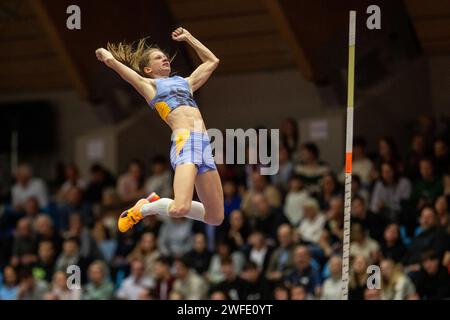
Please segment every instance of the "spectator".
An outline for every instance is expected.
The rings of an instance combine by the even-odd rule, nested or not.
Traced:
[[[166,257],[161,257],[156,260],[155,266],[155,285],[152,289],[152,297],[156,300],[168,300],[170,292],[172,291],[174,282],[175,280],[172,276],[170,272],[170,266],[169,261]]]
[[[69,289],[67,285],[67,278],[66,273],[62,271],[58,271],[53,275],[53,279],[50,291],[44,295],[44,300],[81,300],[81,289]]]
[[[411,194],[411,184],[406,178],[400,177],[394,164],[387,162],[383,162],[381,166],[381,178],[376,183],[373,191],[370,208],[371,211],[378,214],[382,214],[387,220],[394,221],[398,221],[402,207],[402,201],[408,200]]]
[[[179,258],[174,261],[175,272],[175,276],[176,280],[174,281],[173,288],[174,291],[180,294],[188,300],[198,300],[205,299],[207,295],[208,289],[208,285],[205,280],[196,273],[195,270],[191,269],[186,259],[184,258]]]
[[[188,260],[189,264],[198,274],[203,275],[207,272],[212,257],[212,253],[208,249],[206,245],[206,240],[205,235],[201,233],[197,233],[194,237],[194,242],[193,249],[187,253],[185,257]]]
[[[352,268],[350,269],[349,286],[349,300],[361,300],[365,299],[365,290],[367,287],[368,274],[367,273],[368,262],[364,256],[359,255],[352,257]]]
[[[45,294],[48,290],[48,287],[45,281],[35,279],[30,268],[26,267],[20,273],[20,281],[17,296],[19,300],[42,300]]]
[[[424,157],[428,155],[428,150],[426,150],[425,137],[419,134],[415,134],[412,139],[411,146],[411,152],[408,157],[407,170],[408,176],[414,180],[419,179],[420,171],[419,166],[420,160]]]
[[[434,172],[434,167],[431,158],[424,158],[420,160],[420,178],[414,183],[412,195],[411,196],[413,204],[415,204],[417,208],[419,208],[426,204],[433,204],[436,198],[443,193],[443,187],[441,178],[436,176]]]
[[[112,299],[114,287],[110,280],[108,278],[108,268],[105,263],[99,260],[95,260],[88,268],[89,281],[85,287],[85,291],[83,293],[83,300],[107,300]]]
[[[256,230],[250,235],[248,243],[244,251],[246,256],[246,260],[253,263],[257,266],[259,272],[265,273],[269,263],[273,248],[267,244],[264,234],[261,232]]]
[[[288,221],[281,210],[271,206],[269,201],[265,195],[261,193],[257,193],[252,196],[253,205],[255,210],[253,215],[254,217],[254,229],[258,230],[264,233],[271,240],[275,241],[276,237],[276,233],[279,226],[283,224],[288,222]]]
[[[145,196],[144,183],[144,178],[143,165],[141,161],[135,159],[130,162],[128,166],[128,171],[119,177],[117,183],[117,190],[120,197],[124,202],[131,202]]]
[[[55,264],[55,271],[61,271],[66,272],[68,267],[71,265],[76,265],[80,267],[81,271],[82,279],[81,279],[84,284],[84,275],[88,265],[90,261],[80,256],[79,244],[78,239],[74,237],[66,239],[63,243],[63,248],[62,253],[58,257]]]
[[[115,186],[114,180],[111,175],[104,167],[99,164],[95,164],[91,166],[90,171],[91,176],[85,193],[87,201],[92,204],[98,204],[101,202],[103,193],[107,188]]]
[[[372,263],[374,263],[378,261],[380,254],[380,248],[378,243],[374,240],[368,236],[362,225],[358,223],[354,223],[351,227],[351,232],[350,255],[353,256],[358,256],[360,255],[365,257],[365,259]]]
[[[342,197],[333,197],[330,202],[330,207],[326,214],[326,222],[324,228],[328,237],[328,241],[334,251],[342,245],[343,227],[344,222],[343,201]]]
[[[362,137],[355,137],[353,141],[352,167],[352,176],[360,176],[361,183],[364,188],[368,188],[372,182],[372,175],[374,168],[373,162],[367,157],[366,153],[367,141]],[[340,182],[344,183],[345,172],[343,170],[340,175]]]
[[[314,296],[311,294],[307,292],[306,288],[302,285],[295,285],[290,288],[290,300],[314,300]]]
[[[55,270],[56,256],[54,245],[51,241],[46,240],[39,242],[38,253],[38,258],[36,262],[33,267],[33,274],[40,280],[44,280],[49,283],[52,281],[53,274]]]
[[[21,265],[28,266],[36,262],[37,258],[36,253],[37,249],[37,245],[36,238],[33,232],[30,219],[26,218],[23,218],[18,221],[14,238],[12,253],[11,264],[14,268]]]
[[[156,239],[154,233],[147,232],[142,234],[140,239],[137,245],[133,251],[128,255],[127,259],[130,263],[135,260],[142,261],[144,269],[145,276],[152,278],[154,278],[154,272],[156,261],[162,256],[156,246]]]
[[[311,257],[309,249],[305,245],[300,245],[295,248],[294,253],[294,268],[284,279],[288,285],[292,287],[300,285],[305,287],[306,293],[316,296],[320,294],[321,286],[321,281],[320,276],[317,270],[312,267],[311,261]]]
[[[74,237],[78,239],[79,245],[79,252],[80,256],[86,259],[91,260],[95,260],[103,258],[102,254],[97,244],[88,227],[83,224],[81,216],[78,214],[72,214],[69,218],[69,225],[68,230],[65,234],[65,237]]]
[[[62,244],[62,239],[58,232],[54,228],[53,222],[48,215],[42,214],[36,218],[34,226],[36,236],[36,240],[38,243],[42,241],[50,241],[53,245],[53,249],[55,250],[55,254],[59,254],[61,250]]]
[[[450,197],[446,198],[448,197],[442,195],[437,198],[435,202],[434,207],[436,211],[437,214],[438,224],[447,231],[447,234],[450,234],[450,220],[449,201]]]
[[[287,147],[282,144],[279,149],[279,169],[277,174],[271,176],[271,183],[276,187],[284,194],[286,193],[288,186],[289,180],[292,174],[293,170],[293,163],[291,160],[291,155]]]
[[[150,194],[151,192],[155,192],[161,197],[172,198],[172,175],[167,165],[167,161],[164,156],[157,155],[153,159],[151,165],[151,176],[147,178],[145,185],[146,194]]]
[[[66,201],[67,192],[73,187],[75,187],[81,190],[85,190],[87,186],[87,184],[79,175],[79,171],[76,165],[74,164],[70,164],[65,166],[64,171],[65,180],[64,182],[59,189],[57,196],[58,201]]]
[[[284,284],[281,283],[277,285],[274,290],[274,299],[277,300],[288,300],[290,299],[289,290]]]
[[[82,190],[77,187],[70,187],[65,194],[65,200],[60,202],[58,205],[58,221],[59,229],[64,232],[67,231],[69,225],[69,221],[72,215],[76,214],[80,215],[83,224],[91,226],[93,222],[91,207],[88,203],[83,200],[83,195]]]
[[[448,141],[442,138],[439,138],[434,141],[433,149],[434,153],[435,171],[436,175],[440,177],[441,176],[446,173],[450,172],[450,155]]]
[[[363,299],[366,300],[382,300],[381,297],[381,292],[379,289],[375,289],[365,288],[363,291]]]
[[[386,228],[384,232],[384,236],[381,242],[381,252],[384,259],[392,259],[395,263],[400,263],[405,255],[406,251],[406,248],[400,236],[399,224],[391,223]]]
[[[217,291],[213,291],[210,295],[210,300],[229,300],[229,297],[227,297],[226,293],[222,291],[218,290]]]
[[[237,275],[234,268],[232,259],[229,257],[227,257],[221,260],[221,271],[224,276],[224,280],[213,286],[212,285],[211,292],[220,291],[225,292],[228,297],[232,300],[240,300],[244,299],[245,295],[245,289],[246,285],[245,281]]]
[[[192,233],[193,225],[193,220],[185,218],[171,218],[165,221],[164,222],[160,230],[158,241],[158,248],[162,255],[169,256],[181,257],[192,249],[193,243],[193,237]]]
[[[255,212],[253,197],[256,194],[264,194],[271,207],[278,208],[281,206],[281,194],[274,186],[269,184],[266,176],[261,175],[258,171],[252,172],[252,187],[247,190],[244,195],[241,205],[241,210],[250,218],[254,218],[252,216]]]
[[[416,293],[414,285],[410,279],[400,270],[398,266],[394,261],[389,259],[386,259],[380,262],[381,276],[381,294],[382,300],[403,300],[407,299],[411,297]]]
[[[207,276],[210,282],[214,284],[223,281],[225,276],[222,271],[222,261],[229,259],[232,261],[235,274],[239,274],[244,266],[245,260],[245,256],[239,251],[232,251],[228,243],[226,242],[219,242],[217,245],[217,253],[213,255],[208,269],[208,274]]]
[[[393,164],[396,170],[399,171],[399,167],[400,159],[396,145],[394,140],[390,137],[383,137],[378,140],[378,155],[376,163],[375,162],[376,168],[382,169],[381,166],[385,162]]]
[[[232,180],[226,180],[223,182],[224,202],[224,209],[225,221],[227,221],[230,214],[232,212],[235,210],[240,209],[242,200],[241,197],[238,192],[236,183]]]
[[[245,217],[241,210],[235,210],[230,213],[229,225],[226,231],[225,241],[227,241],[230,246],[232,251],[238,250],[238,249],[242,248],[245,243],[246,243],[249,231],[248,230],[248,226]]]
[[[282,123],[280,127],[281,139],[282,143],[291,154],[295,153],[297,150],[298,145],[299,141],[299,132],[297,122],[295,119],[291,118],[286,118]]]
[[[277,233],[277,237],[279,245],[274,251],[270,258],[269,263],[266,274],[267,280],[274,282],[281,280],[290,270],[294,266],[293,255],[294,243],[293,232],[292,227],[288,224],[283,224],[278,228]]]
[[[290,178],[289,183],[289,191],[286,197],[284,207],[284,213],[290,224],[297,227],[299,223],[303,217],[303,210],[305,199],[309,198],[309,194],[304,188],[303,183],[300,177],[295,175]]]
[[[258,300],[267,299],[269,296],[268,289],[269,289],[266,281],[256,263],[250,261],[245,264],[240,276],[246,283],[244,292],[243,297],[244,300]]]
[[[320,191],[315,194],[315,196],[318,200],[319,204],[321,210],[328,210],[330,202],[333,197],[340,196],[341,192],[336,176],[333,173],[329,172],[324,174],[320,181]]]
[[[17,300],[18,298],[18,279],[16,271],[12,266],[6,266],[3,271],[3,282],[0,286],[0,300]]]
[[[32,168],[26,164],[22,164],[17,168],[16,175],[16,182],[13,186],[11,192],[12,200],[12,204],[16,211],[21,211],[27,199],[31,197],[35,197],[38,201],[40,207],[45,209],[48,205],[48,199],[47,190],[45,184],[41,179],[33,177]]]
[[[323,288],[321,294],[321,300],[340,300],[342,291],[342,258],[339,256],[334,256],[330,258],[328,265],[329,264],[330,277],[324,281]]]
[[[382,240],[384,228],[385,221],[384,223],[383,217],[368,210],[365,200],[361,197],[356,195],[352,198],[351,207],[351,223],[358,223],[362,224],[365,229],[368,230],[370,237],[378,241]]]
[[[431,250],[426,252],[422,256],[421,269],[417,276],[413,279],[419,295],[421,299],[429,300],[446,299],[450,298],[450,278],[449,274],[441,264],[438,255],[433,251]]]
[[[118,299],[127,300],[138,300],[140,295],[143,290],[150,289],[153,285],[153,280],[145,274],[145,266],[142,260],[134,259],[136,260],[131,261],[131,273],[128,277],[124,279],[119,288],[116,295]]]
[[[310,198],[304,201],[304,217],[301,222],[297,230],[302,240],[308,242],[314,243],[318,243],[320,239],[321,234],[325,224],[326,220],[325,216],[319,211],[319,204],[314,198]]]
[[[319,182],[322,177],[329,171],[329,167],[323,162],[319,160],[319,150],[317,146],[313,143],[306,143],[301,146],[301,159],[299,163],[294,167],[294,172],[299,175],[302,180],[305,184],[307,190],[311,192],[319,192]]]

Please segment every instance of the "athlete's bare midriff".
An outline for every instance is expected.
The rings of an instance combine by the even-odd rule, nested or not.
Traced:
[[[166,122],[173,131],[183,129],[191,131],[203,132],[207,131],[203,121],[200,111],[196,108],[189,106],[180,106],[170,112],[166,119]]]

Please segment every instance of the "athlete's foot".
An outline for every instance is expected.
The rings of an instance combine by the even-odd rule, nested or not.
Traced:
[[[157,194],[153,192],[148,197],[144,199],[140,199],[133,207],[123,212],[120,216],[118,222],[118,227],[119,231],[123,233],[129,230],[136,224],[144,218],[141,212],[141,207],[145,204],[159,200],[161,198]]]

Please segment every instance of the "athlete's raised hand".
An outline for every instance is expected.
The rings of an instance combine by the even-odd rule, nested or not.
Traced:
[[[103,48],[100,48],[95,51],[96,56],[99,61],[104,62],[109,59],[114,59],[112,54],[107,50]]]
[[[185,29],[181,27],[180,27],[176,29],[172,32],[172,39],[176,41],[186,41],[187,39],[191,34]]]

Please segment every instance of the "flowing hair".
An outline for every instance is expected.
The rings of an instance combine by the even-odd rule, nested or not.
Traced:
[[[144,72],[144,68],[149,66],[150,54],[156,51],[162,51],[169,59],[171,63],[174,57],[170,57],[166,52],[161,49],[156,45],[149,45],[145,42],[147,38],[143,38],[131,43],[122,42],[116,43],[112,43],[108,42],[107,47],[108,51],[112,54],[114,58],[121,62],[135,71],[144,77],[151,77],[146,73]]]

